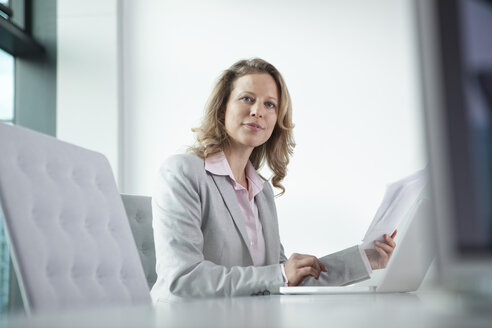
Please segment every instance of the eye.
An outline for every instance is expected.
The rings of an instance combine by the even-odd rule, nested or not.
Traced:
[[[274,103],[270,102],[266,102],[265,105],[268,109],[275,109],[276,107],[276,105]]]
[[[254,99],[252,97],[246,96],[244,96],[239,99],[241,100],[252,103],[254,102]]]

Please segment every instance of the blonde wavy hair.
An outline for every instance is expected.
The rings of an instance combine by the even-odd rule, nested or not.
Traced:
[[[281,190],[277,197],[285,193],[285,188],[281,183],[287,172],[287,167],[295,145],[293,134],[292,110],[291,99],[287,88],[282,76],[274,66],[258,57],[247,60],[241,60],[235,63],[221,74],[205,106],[205,113],[200,126],[191,130],[196,133],[196,143],[188,149],[202,158],[206,158],[210,155],[225,150],[230,144],[230,140],[225,128],[225,110],[235,81],[244,75],[262,73],[269,74],[275,81],[279,95],[277,121],[271,136],[264,144],[254,148],[249,158],[255,169],[260,169],[264,164],[265,160],[273,173],[272,180],[273,186]]]

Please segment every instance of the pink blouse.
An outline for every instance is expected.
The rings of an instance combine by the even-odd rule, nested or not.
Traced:
[[[249,160],[246,167],[246,177],[248,181],[248,189],[246,189],[236,181],[228,162],[223,152],[220,152],[209,156],[205,160],[205,169],[212,174],[217,175],[228,176],[236,194],[241,211],[243,215],[247,233],[249,238],[251,255],[255,266],[260,266],[265,265],[265,258],[266,254],[265,245],[261,221],[259,219],[259,215],[257,206],[255,202],[255,196],[262,191],[264,181],[260,178],[255,169]]]

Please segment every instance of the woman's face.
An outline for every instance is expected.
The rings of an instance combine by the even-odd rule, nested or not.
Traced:
[[[277,120],[278,104],[278,92],[276,84],[274,80],[269,74],[263,73],[257,74],[250,74],[242,76],[235,81],[226,107],[225,118],[225,129],[231,140],[231,147],[250,151],[255,147],[262,145],[270,138]]]

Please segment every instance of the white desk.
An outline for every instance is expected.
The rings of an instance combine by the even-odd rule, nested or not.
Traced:
[[[470,303],[459,296],[434,291],[423,293],[417,293],[358,295],[277,295],[250,297],[193,300],[181,303],[161,304],[155,307],[98,310],[60,314],[56,315],[51,314],[37,315],[30,318],[15,317],[1,323],[10,327],[338,327],[446,327],[492,327],[492,313],[485,304],[483,308],[468,309]]]

